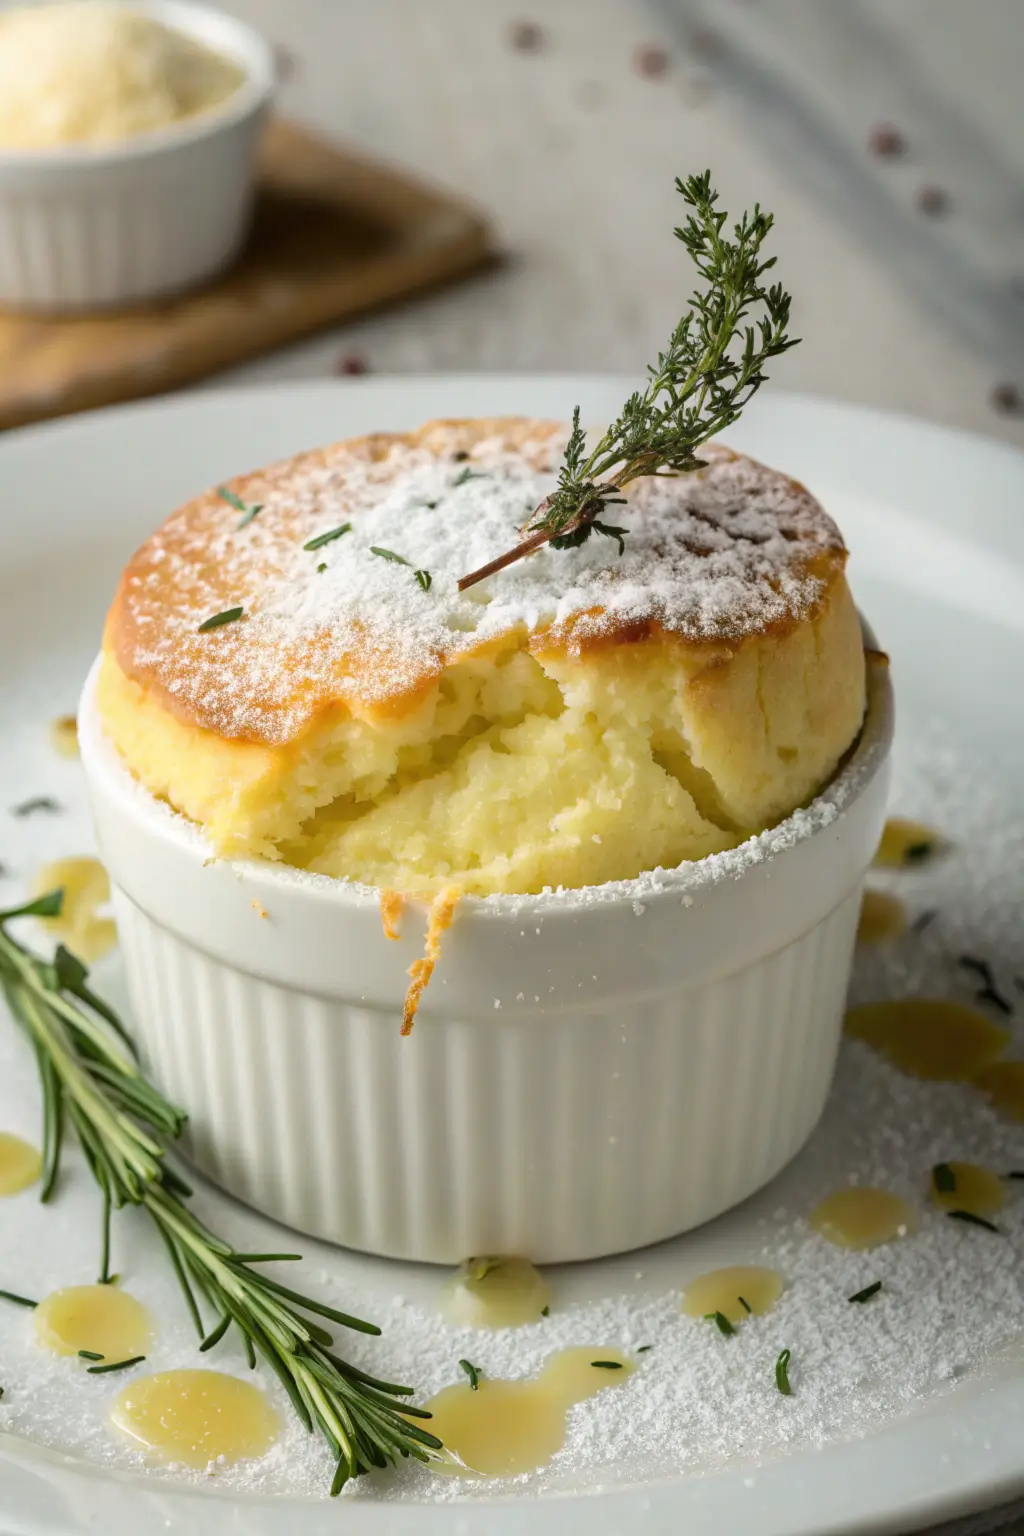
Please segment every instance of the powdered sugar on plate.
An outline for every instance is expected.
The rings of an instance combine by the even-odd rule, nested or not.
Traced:
[[[971,1160],[1003,1172],[1024,1165],[1023,1130],[994,1116],[980,1095],[963,1086],[919,1083],[895,1072],[863,1045],[845,1043],[829,1107],[809,1146],[767,1191],[705,1229],[641,1254],[552,1272],[553,1313],[533,1326],[496,1333],[451,1328],[433,1304],[443,1273],[351,1255],[280,1231],[208,1189],[198,1196],[203,1214],[241,1247],[301,1249],[305,1281],[314,1292],[383,1325],[381,1340],[345,1335],[342,1347],[354,1362],[392,1379],[413,1381],[423,1397],[459,1378],[458,1359],[468,1357],[492,1375],[532,1376],[552,1351],[571,1343],[640,1350],[636,1375],[570,1411],[565,1448],[548,1467],[515,1482],[517,1494],[606,1486],[669,1474],[696,1475],[731,1461],[749,1466],[880,1428],[947,1393],[965,1392],[1012,1354],[1024,1331],[1024,1186],[1011,1183],[999,1235],[949,1220],[926,1202],[929,1169],[936,1161]],[[897,809],[936,826],[954,842],[949,856],[907,872],[871,876],[906,899],[912,916],[934,908],[939,913],[923,932],[857,959],[853,1000],[915,993],[973,998],[975,980],[956,963],[961,952],[984,955],[1021,1012],[1013,976],[1023,975],[1018,908],[1024,825],[1009,769],[950,750],[938,730],[897,752]],[[80,1362],[52,1358],[33,1342],[29,1313],[0,1304],[0,1428],[106,1466],[146,1470],[144,1458],[117,1440],[106,1421],[108,1405],[125,1378],[88,1377]],[[56,1205],[42,1208],[31,1192],[1,1203],[0,1285],[32,1295],[96,1277],[100,1202],[74,1151]],[[128,1212],[115,1223],[115,1266],[158,1321],[158,1338],[146,1369],[200,1364],[179,1293],[139,1213]],[[830,1248],[806,1223],[815,1201],[847,1183],[881,1184],[912,1199],[922,1218],[919,1233],[870,1253]],[[256,1378],[280,1408],[285,1428],[280,1445],[260,1463],[198,1472],[148,1468],[149,1476],[256,1491],[324,1496],[330,1472],[325,1449],[297,1427],[275,1380],[261,1370]],[[679,1292],[689,1278],[723,1263],[768,1263],[783,1272],[787,1288],[773,1312],[743,1324],[732,1339],[679,1313]],[[38,1093],[30,1054],[12,1030],[0,1025],[0,1127],[37,1137]],[[346,1498],[470,1500],[510,1488],[489,1482],[456,1483],[412,1466],[355,1485]],[[61,765],[66,810],[59,827],[64,851],[88,847],[84,804],[70,765]],[[53,842],[53,820],[15,821],[18,864],[32,868],[32,838]],[[241,1352],[227,1341],[200,1363],[243,1373]],[[773,1367],[782,1348],[791,1350],[791,1398],[777,1392]],[[114,962],[96,977],[101,990],[118,993],[118,969]],[[878,1279],[883,1290],[864,1306],[847,1298]],[[1024,1049],[1020,1018],[1013,1020],[1016,1055]],[[8,773],[10,803],[23,796]]]
[[[230,483],[228,502],[214,490],[178,511],[137,553],[127,571],[113,632],[121,664],[133,677],[162,691],[189,718],[224,735],[279,743],[293,737],[319,708],[335,699],[379,703],[414,694],[449,662],[500,635],[550,631],[552,644],[575,647],[597,636],[643,633],[657,626],[699,643],[736,639],[809,614],[842,559],[842,540],[816,499],[788,477],[714,445],[706,450],[708,468],[690,476],[639,480],[629,487],[619,521],[628,532],[620,555],[616,539],[594,535],[579,549],[544,549],[460,595],[458,579],[516,544],[539,503],[553,490],[565,430],[545,423],[441,424],[414,439],[382,436],[317,452]],[[200,624],[240,608],[241,614],[205,633]]]

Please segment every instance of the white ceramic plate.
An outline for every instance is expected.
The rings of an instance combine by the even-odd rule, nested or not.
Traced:
[[[385,1500],[360,1495],[339,1508],[319,1499],[246,1494],[86,1464],[9,1434],[0,1436],[0,1525],[13,1536],[58,1536],[102,1530],[106,1536],[165,1530],[316,1536],[336,1529],[393,1536],[463,1531],[479,1536],[666,1533],[756,1532],[768,1536],[908,1530],[1024,1495],[1024,1352],[1012,1345],[983,1360],[957,1384],[879,1418],[867,1434],[802,1433],[768,1459],[734,1458],[705,1471],[616,1467],[600,1481],[567,1477],[556,1485],[444,1503],[426,1501],[418,1484]],[[585,419],[601,420],[617,409],[634,380],[519,376],[318,383],[199,395],[122,408],[0,439],[0,718],[3,857],[17,876],[69,849],[69,822],[58,817],[9,818],[3,808],[31,792],[55,793],[79,819],[83,802],[75,765],[57,762],[46,743],[45,722],[73,707],[118,572],[128,553],[176,502],[229,474],[325,441],[378,428],[411,428],[430,416],[513,413],[565,416],[579,402]],[[1024,518],[1024,459],[1007,448],[908,421],[768,392],[730,435],[730,442],[803,478],[835,513],[854,552],[851,573],[856,595],[894,659],[902,739],[941,728],[951,747],[965,746],[990,776],[978,793],[1005,791],[1024,756]],[[701,1232],[641,1256],[577,1267],[554,1277],[559,1309],[631,1289],[668,1292],[680,1279],[762,1241],[782,1209],[802,1209],[828,1155],[828,1118],[812,1149],[769,1192]],[[0,1204],[1,1284],[49,1285],[94,1263],[96,1201],[83,1176],[72,1173],[57,1206],[43,1211],[29,1195]],[[439,1281],[434,1273],[334,1252],[302,1239],[307,1258],[339,1279],[366,1316],[396,1292],[427,1309]],[[0,1024],[0,1125],[35,1136],[38,1105],[27,1055]],[[271,1243],[266,1224],[206,1191],[203,1211],[263,1248]],[[120,1263],[142,1274],[153,1267],[142,1231],[122,1217]],[[0,883],[3,906],[19,893],[16,878]],[[103,987],[117,990],[116,964],[104,968]],[[177,1306],[170,1290],[152,1296],[161,1309]]]

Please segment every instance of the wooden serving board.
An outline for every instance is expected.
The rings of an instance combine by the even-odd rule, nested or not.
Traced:
[[[207,287],[152,306],[86,316],[50,318],[0,310],[0,427],[10,427],[171,389],[369,309],[466,274],[494,257],[486,224],[476,211],[399,173],[316,138],[296,125],[276,120],[269,125],[262,147],[255,215],[249,243],[237,263]]]

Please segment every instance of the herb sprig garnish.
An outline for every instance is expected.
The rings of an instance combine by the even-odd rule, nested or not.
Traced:
[[[349,1478],[410,1456],[426,1462],[442,1443],[413,1420],[430,1418],[429,1412],[401,1401],[414,1389],[378,1380],[334,1354],[332,1336],[317,1318],[368,1334],[379,1334],[379,1328],[287,1287],[251,1266],[265,1255],[244,1256],[204,1225],[187,1203],[191,1190],[167,1160],[167,1152],[184,1127],[186,1115],[162,1097],[139,1070],[131,1042],[115,1012],[88,988],[86,967],[61,946],[50,963],[39,959],[11,936],[7,925],[18,916],[59,916],[62,894],[58,891],[0,914],[0,983],[13,1015],[35,1050],[43,1098],[43,1200],[51,1198],[58,1174],[65,1126],[75,1129],[87,1164],[103,1195],[104,1230],[111,1210],[134,1204],[146,1212],[162,1239],[204,1349],[210,1349],[235,1325],[252,1368],[260,1354],[279,1378],[304,1426],[321,1434],[337,1463],[330,1492],[337,1493]],[[6,1298],[26,1307],[36,1303],[6,1292]],[[205,1323],[202,1304],[214,1321]]]
[[[237,526],[238,531],[242,529],[254,520],[264,509],[265,504],[248,504],[234,492],[224,486],[220,486],[215,489],[217,495],[236,510],[243,514]]]
[[[622,488],[642,476],[682,474],[702,467],[697,448],[735,421],[763,381],[766,362],[797,343],[787,335],[791,299],[779,284],[765,288],[763,276],[775,264],[775,257],[761,259],[761,247],[774,221],[756,205],[726,234],[728,215],[716,208],[718,197],[708,172],[675,183],[691,214],[675,234],[692,258],[701,282],[657,362],[649,367],[647,389],[633,395],[593,449],[589,450],[577,406],[556,489],[536,509],[517,546],[458,581],[461,592],[549,543],[556,549],[578,547],[596,531],[618,541],[621,554],[627,530],[602,521],[606,507],[623,503]],[[752,311],[761,311],[753,323],[745,324]]]

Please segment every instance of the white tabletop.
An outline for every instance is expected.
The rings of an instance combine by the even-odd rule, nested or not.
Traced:
[[[779,387],[874,403],[1024,443],[1024,411],[998,410],[991,396],[1001,381],[1024,388],[1024,11],[1019,0],[828,0],[426,0],[223,0],[289,51],[295,67],[280,91],[283,110],[465,195],[490,212],[508,259],[503,269],[233,371],[236,380],[329,373],[343,354],[359,357],[375,372],[485,369],[642,369],[669,332],[692,285],[687,259],[670,233],[681,212],[673,177],[710,165],[726,207],[735,213],[756,199],[775,213],[779,275],[794,295],[795,328],[804,343],[773,368]],[[867,139],[880,122],[897,126],[906,150],[894,160],[871,154]],[[661,75],[643,75],[634,54],[646,44],[666,51]],[[916,202],[923,187],[940,188],[949,198],[945,214],[929,216]],[[525,20],[540,28],[539,47],[517,50],[509,34]]]

